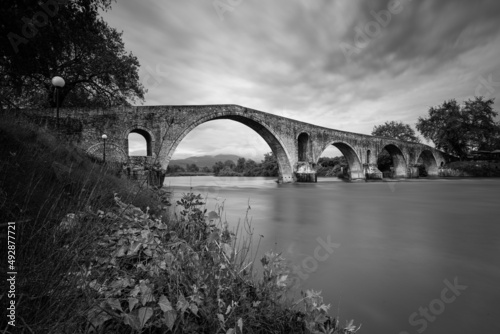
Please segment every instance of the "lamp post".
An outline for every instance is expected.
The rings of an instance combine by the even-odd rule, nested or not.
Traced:
[[[105,134],[102,135],[103,143],[103,161],[105,164],[106,160],[106,143],[107,135]]]
[[[56,114],[57,124],[56,122],[57,130],[59,127],[59,89],[60,89],[65,86],[65,82],[63,78],[59,76],[56,76],[52,78],[52,84],[55,88],[56,98]]]

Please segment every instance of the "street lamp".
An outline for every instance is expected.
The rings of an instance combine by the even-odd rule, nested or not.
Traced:
[[[65,82],[63,78],[59,76],[56,76],[52,78],[52,84],[55,88],[56,92],[56,108],[57,112],[56,116],[57,120],[56,126],[57,124],[57,128],[59,128],[59,89],[60,89],[65,86]]]
[[[102,135],[103,143],[103,161],[105,164],[106,158],[106,143],[107,135],[105,134]]]

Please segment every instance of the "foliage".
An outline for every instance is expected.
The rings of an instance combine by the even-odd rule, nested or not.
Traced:
[[[384,125],[374,126],[372,133],[373,136],[378,136],[387,137],[413,142],[419,143],[420,139],[416,135],[414,130],[407,124],[400,122],[388,121],[383,124]]]
[[[55,106],[55,95],[51,80],[56,75],[63,77],[66,83],[59,93],[59,104],[68,107],[104,107],[123,104],[143,98],[145,91],[139,80],[138,72],[139,62],[133,54],[125,51],[121,33],[110,27],[100,16],[100,11],[110,9],[112,0],[38,1],[25,1],[5,0],[1,2],[0,19],[2,23],[0,30],[0,67],[2,74],[2,83],[0,87],[0,104],[18,107],[40,107]]]
[[[194,163],[193,164],[189,164],[186,166],[186,170],[189,172],[197,172],[199,171],[199,167]]]
[[[246,162],[245,158],[239,158],[237,161],[236,168],[235,166],[235,171],[239,173],[243,173],[245,170],[245,162]]]
[[[183,172],[187,171],[184,168],[178,165],[176,165],[170,166],[170,164],[167,168],[167,173],[172,173]]]
[[[82,312],[78,305],[81,296],[76,288],[76,278],[66,275],[73,271],[79,257],[102,231],[103,225],[93,223],[98,219],[97,210],[104,210],[114,203],[112,190],[119,193],[124,199],[138,207],[150,207],[150,215],[164,213],[164,205],[162,196],[124,178],[118,178],[116,169],[93,163],[85,153],[46,132],[35,125],[27,123],[23,118],[10,113],[0,115],[0,156],[0,221],[5,222],[16,221],[16,263],[22,275],[18,275],[16,282],[17,309],[16,333],[42,333],[57,332],[54,327],[75,322]],[[79,221],[81,225],[78,230],[67,230],[65,226],[71,226],[73,221]],[[0,298],[0,306],[4,308],[5,298]],[[5,233],[4,224],[0,223],[0,232]],[[64,224],[59,228],[61,220]]]
[[[235,168],[235,163],[231,160],[226,160],[223,165],[224,165],[224,168],[226,168],[226,167],[232,170]]]
[[[477,97],[473,100],[464,101],[464,105],[459,105],[455,99],[446,101],[441,105],[435,107],[431,107],[427,118],[418,117],[417,128],[423,135],[427,139],[433,141],[437,148],[445,152],[459,157],[463,159],[473,150],[494,149],[500,145],[500,127],[499,123],[495,123],[494,118],[499,114],[492,109],[493,99],[486,100],[482,97]]]
[[[340,176],[342,168],[342,166],[345,170],[348,166],[347,162],[344,156],[338,156],[333,158],[327,157],[320,157],[318,161],[317,176],[328,176],[326,177],[335,176]]]
[[[355,327],[338,328],[338,323],[328,315],[329,306],[325,305],[319,293],[311,290],[306,291],[294,307],[285,307],[286,295],[291,282],[288,278],[290,271],[281,255],[272,252],[266,253],[262,259],[263,269],[262,280],[256,280],[246,252],[236,249],[236,236],[221,222],[219,213],[202,210],[203,203],[200,195],[187,193],[176,203],[181,207],[177,219],[166,222],[159,219],[151,219],[148,214],[115,198],[118,209],[111,213],[102,213],[103,220],[108,217],[106,234],[100,234],[83,258],[92,260],[80,264],[80,271],[73,274],[80,278],[78,285],[83,295],[93,296],[85,314],[90,326],[95,331],[118,333],[127,332],[132,329],[138,332],[149,331],[175,333],[210,332],[233,333],[283,332],[312,333],[349,333],[357,331]]]
[[[496,162],[482,161],[457,161],[449,163],[444,166],[445,169],[451,169],[463,174],[463,176],[486,177],[500,177],[500,163]]]
[[[221,170],[225,167],[223,162],[219,161],[217,162],[216,162],[212,168],[213,171],[215,175],[218,175]]]
[[[272,152],[264,154],[264,159],[261,163],[262,172],[262,176],[278,176],[279,172],[278,162],[276,156]]]
[[[242,174],[234,170],[227,166],[218,172],[217,176],[241,176]]]
[[[226,160],[225,162],[219,161],[216,162],[211,169],[207,167],[202,168],[201,172],[206,173],[212,173],[216,176],[265,176],[274,177],[279,175],[279,168],[277,160],[273,153],[271,152],[264,155],[264,159],[259,163],[257,163],[251,159],[239,158],[236,164],[231,160]],[[186,169],[178,165],[168,166],[167,169],[167,173],[180,175],[185,172],[194,173],[200,171],[200,168],[194,163],[186,165]]]
[[[228,160],[224,163],[220,161],[216,162],[212,168],[214,175],[219,176],[266,176],[273,177],[279,175],[279,168],[276,156],[271,152],[265,154],[263,159],[260,164],[257,163],[251,159],[239,158],[236,165],[232,160]]]

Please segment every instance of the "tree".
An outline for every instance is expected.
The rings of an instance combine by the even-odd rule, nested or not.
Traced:
[[[194,163],[192,164],[187,164],[186,169],[189,172],[197,172],[199,171],[199,167]]]
[[[178,165],[176,165],[170,166],[170,164],[167,168],[167,173],[174,173],[181,172],[185,172],[185,169]]]
[[[236,168],[235,166],[235,171],[240,173],[244,172],[245,168],[245,162],[246,162],[245,158],[239,158],[237,161]]]
[[[252,159],[248,159],[245,163],[245,166],[243,174],[245,176],[256,176],[260,175],[261,170],[257,163],[253,160]]]
[[[382,125],[376,126],[375,125],[371,135],[377,136],[388,137],[407,141],[420,143],[420,139],[416,135],[414,130],[407,124],[401,122],[389,121],[391,122],[386,122]]]
[[[320,157],[318,161],[318,166],[316,174],[319,176],[336,176],[340,173],[341,167],[347,167],[348,165],[346,160],[344,156],[337,156],[332,158],[330,157]]]
[[[499,114],[493,110],[494,99],[484,100],[484,97],[477,97],[473,100],[470,99],[464,102],[463,110],[464,116],[464,130],[467,134],[467,149],[470,153],[471,150],[492,150],[498,147],[500,136],[500,123],[495,122],[494,118]]]
[[[273,152],[269,152],[271,153],[267,153],[264,155],[264,159],[261,164],[262,166],[262,176],[278,176],[279,174],[279,168],[278,164],[277,159]]]
[[[138,70],[139,62],[133,54],[125,51],[121,33],[112,28],[100,17],[99,11],[111,9],[111,0],[31,1],[3,0],[0,6],[0,67],[2,75],[0,87],[0,102],[15,107],[42,107],[55,106],[54,91],[50,79],[57,75],[63,77],[66,83],[59,93],[59,105],[64,100],[64,106],[104,107],[125,104],[139,99],[143,100],[145,91],[139,80]]]
[[[230,160],[226,160],[224,163],[224,167],[227,167],[232,170],[234,169],[235,165],[234,161]]]
[[[246,170],[250,170],[256,167],[257,167],[257,163],[253,160],[251,159],[247,159],[249,160],[246,160],[245,164],[245,168]]]
[[[486,149],[493,149],[499,143],[500,131],[500,125],[493,120],[499,114],[492,109],[493,99],[486,100],[482,97],[475,97],[474,100],[465,101],[463,105],[459,105],[455,99],[443,102],[443,104],[429,109],[427,118],[419,117],[416,127],[426,139],[430,140],[435,144],[436,148],[442,150],[447,153],[463,158],[472,150]]]
[[[224,163],[223,163],[220,161],[216,162],[213,166],[212,169],[215,175],[218,175],[220,171],[224,168]]]

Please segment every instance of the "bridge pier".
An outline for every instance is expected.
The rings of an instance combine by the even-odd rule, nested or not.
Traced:
[[[315,163],[305,162],[297,162],[296,166],[295,167],[295,173],[296,181],[299,182],[317,183],[316,165]]]
[[[296,176],[295,178],[293,174],[280,174],[278,179],[278,183],[292,183],[296,182]]]
[[[348,173],[350,174],[350,179],[351,181],[358,180],[365,180],[366,178],[366,174],[361,170],[352,170]]]
[[[364,173],[364,177],[367,179],[381,179],[383,178],[383,174],[382,173],[378,168],[377,164],[369,163],[363,165]]]
[[[419,166],[409,166],[407,169],[407,178],[419,178]]]

